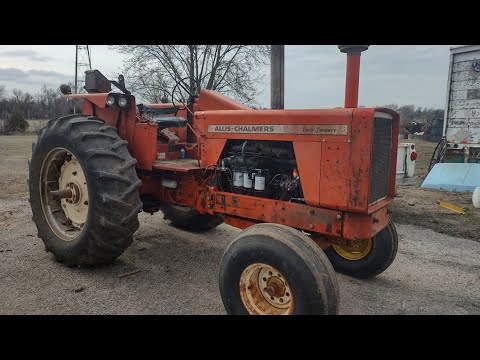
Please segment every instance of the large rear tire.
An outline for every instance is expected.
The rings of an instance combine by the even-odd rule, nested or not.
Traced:
[[[49,121],[47,126],[40,131],[37,143],[32,143],[32,157],[29,161],[29,195],[34,221],[38,230],[38,235],[44,242],[46,251],[52,252],[56,260],[69,266],[80,265],[92,265],[110,263],[120,256],[131,243],[133,234],[139,227],[138,214],[142,207],[139,195],[141,183],[137,176],[135,169],[136,160],[131,157],[127,148],[127,143],[118,136],[115,128],[104,124],[100,119],[83,115],[72,115]]]
[[[219,283],[222,300],[228,314],[274,315],[307,314],[319,314],[326,315],[338,313],[338,286],[335,273],[328,259],[323,252],[309,237],[297,230],[283,225],[275,224],[256,224],[241,232],[226,250],[221,261]]]
[[[350,276],[364,279],[373,277],[385,271],[394,261],[398,248],[398,236],[394,224],[390,221],[387,226],[371,239],[356,243],[355,246],[345,245],[333,245],[326,249],[326,253],[335,270]]]
[[[207,214],[202,214],[195,210],[187,207],[176,206],[167,204],[162,207],[162,211],[166,220],[170,220],[171,224],[175,227],[193,232],[204,232],[212,229],[223,223],[223,219],[218,216]]]

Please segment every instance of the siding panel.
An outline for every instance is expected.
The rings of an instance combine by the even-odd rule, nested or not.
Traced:
[[[452,141],[457,141],[465,143],[480,143],[480,72],[473,70],[474,59],[480,60],[480,50],[471,47],[472,51],[455,54],[453,56],[453,64],[451,64],[451,75],[449,76],[450,86],[450,90],[446,124],[447,128],[446,132],[447,140]]]

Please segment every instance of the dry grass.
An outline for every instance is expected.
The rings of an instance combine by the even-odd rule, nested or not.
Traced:
[[[418,139],[407,141],[415,143],[418,156],[416,162],[415,173],[420,179],[418,186],[397,186],[397,196],[390,208],[394,221],[403,224],[411,224],[430,228],[438,232],[456,236],[480,241],[480,209],[473,208],[472,199],[472,193],[468,192],[459,193],[455,192],[425,189],[420,188],[421,184],[426,176],[428,171],[430,160],[437,143],[426,142]],[[466,208],[466,215],[457,214],[443,208],[436,204],[436,200],[442,200]]]
[[[44,120],[43,119],[41,120],[27,120],[29,124],[29,127],[26,133],[37,134],[40,129],[46,126],[48,119]]]
[[[394,222],[402,224],[412,224],[430,228],[438,232],[471,239],[479,241],[480,227],[480,209],[475,209],[472,204],[471,193],[460,193],[432,190],[425,190],[415,186],[397,186],[397,196],[390,208]],[[26,136],[0,136],[0,198],[12,195],[24,197],[27,193],[27,160],[31,155],[31,143],[36,140],[36,136],[28,135]],[[413,140],[417,147],[418,157],[416,161],[416,174],[423,179],[427,172],[430,159],[436,144],[418,140]],[[439,206],[434,202],[439,199],[464,207],[466,211],[465,215],[456,214]]]
[[[33,141],[36,141],[37,136],[31,135],[14,135],[10,136],[0,136],[0,198],[3,198],[11,196],[25,196],[28,192],[27,186],[28,168],[28,159],[31,155],[31,146]]]
[[[28,133],[26,134],[37,134],[40,129],[46,126],[48,119],[38,119],[33,120],[27,120],[28,124],[29,122],[29,127],[26,132]],[[1,129],[5,120],[0,119],[0,127]]]

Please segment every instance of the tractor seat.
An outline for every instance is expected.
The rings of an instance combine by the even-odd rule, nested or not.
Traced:
[[[154,116],[152,120],[160,127],[158,128],[171,128],[175,127],[177,128],[186,126],[187,121],[185,118],[176,116]]]

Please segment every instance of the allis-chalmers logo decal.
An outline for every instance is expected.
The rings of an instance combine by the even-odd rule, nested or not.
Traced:
[[[228,133],[249,134],[253,133],[258,134],[281,134],[304,135],[347,135],[348,131],[347,125],[327,125],[329,124],[317,125],[308,124],[302,125],[249,125],[244,124],[240,125],[208,125],[208,133]]]

